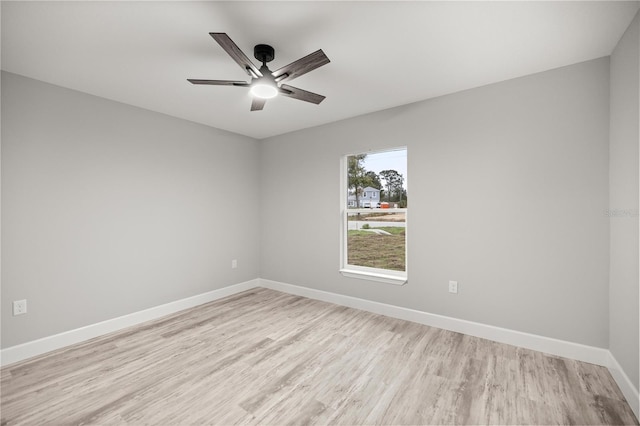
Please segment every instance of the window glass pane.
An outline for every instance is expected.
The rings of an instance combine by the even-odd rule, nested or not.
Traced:
[[[346,199],[343,219],[345,224],[343,236],[343,254],[342,267],[349,272],[355,272],[361,274],[376,274],[406,277],[406,241],[408,196],[407,187],[407,148],[397,148],[385,151],[373,152],[346,156],[346,168],[343,172],[343,186]]]
[[[405,247],[406,243],[406,214],[402,212],[395,212],[391,209],[387,212],[357,213],[348,211],[347,218],[347,250],[348,256],[347,263],[351,265],[399,271],[406,271]]]
[[[385,202],[391,207],[406,208],[408,204],[407,189],[407,149],[396,149],[387,151],[347,156],[347,186],[346,190],[347,200],[347,206],[351,208],[377,208],[384,206],[376,204]],[[370,201],[375,199],[375,203]]]

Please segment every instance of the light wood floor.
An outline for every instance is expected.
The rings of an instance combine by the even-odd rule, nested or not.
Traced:
[[[264,289],[256,289],[4,368],[1,375],[1,424],[55,425],[60,424],[278,424],[392,424],[639,424],[614,381],[605,368],[378,315]]]

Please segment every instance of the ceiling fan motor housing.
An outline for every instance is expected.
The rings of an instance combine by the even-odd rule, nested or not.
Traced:
[[[269,45],[263,44],[259,44],[254,47],[254,57],[261,62],[265,63],[269,62],[273,60],[275,56],[274,52],[274,48]]]

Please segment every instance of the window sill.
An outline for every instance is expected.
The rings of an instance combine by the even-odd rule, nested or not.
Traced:
[[[405,285],[408,281],[406,277],[401,277],[390,275],[368,272],[354,270],[348,269],[340,269],[341,274],[346,277],[366,280],[386,283],[396,285]]]

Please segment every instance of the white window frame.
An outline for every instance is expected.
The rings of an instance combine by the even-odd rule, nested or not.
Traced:
[[[361,279],[397,285],[405,285],[408,281],[408,237],[409,233],[408,226],[408,209],[404,208],[348,208],[348,178],[347,167],[348,157],[358,153],[344,155],[341,160],[340,199],[340,213],[341,223],[340,230],[341,234],[340,267],[339,272],[345,277]],[[348,264],[348,249],[347,245],[348,217],[348,213],[374,213],[372,212],[393,213],[405,213],[405,271],[397,271],[379,268],[374,268]],[[368,152],[373,153],[384,152],[402,149],[406,149],[406,147],[400,147]]]

